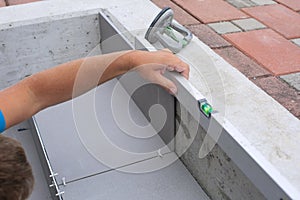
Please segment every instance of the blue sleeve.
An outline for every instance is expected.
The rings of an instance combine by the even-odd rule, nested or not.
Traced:
[[[0,133],[4,131],[6,127],[6,124],[4,116],[1,110],[0,111]]]

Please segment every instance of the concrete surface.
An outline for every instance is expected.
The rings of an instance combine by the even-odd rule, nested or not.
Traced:
[[[217,33],[222,34],[237,32],[239,32],[242,30],[240,29],[236,26],[230,22],[219,22],[217,23],[211,23],[207,25],[209,26],[217,32]]]
[[[255,6],[256,4],[250,0],[227,0],[227,2],[234,6],[238,8],[242,8],[247,7]]]
[[[290,85],[297,89],[299,92],[300,90],[300,73],[293,73],[295,74],[291,74],[280,76],[280,78],[281,78],[285,81]]]
[[[247,18],[249,19],[233,20],[232,23],[233,23],[245,31],[260,29],[265,28],[267,27],[253,18]]]
[[[258,5],[268,5],[277,4],[275,1],[269,0],[250,0],[253,2]]]
[[[291,41],[300,47],[300,38],[296,38],[298,39],[292,39]]]

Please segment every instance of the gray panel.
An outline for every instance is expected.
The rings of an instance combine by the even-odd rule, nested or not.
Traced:
[[[175,108],[174,101],[174,97],[165,91],[164,89],[157,85],[152,84],[144,80],[138,75],[135,73],[128,73],[121,77],[120,80],[123,86],[132,98],[144,115],[147,118],[166,144],[167,144],[172,151],[174,148],[173,142],[170,143],[174,137],[175,129],[175,114],[174,112]],[[158,105],[160,105],[155,109],[151,109]],[[152,114],[152,121],[150,115],[150,114]],[[164,112],[165,114],[161,113]]]
[[[93,156],[104,153],[111,157],[113,163],[111,167],[114,168],[156,156],[157,150],[165,146],[163,142],[158,135],[149,138],[143,139],[133,137],[123,132],[115,122],[115,116],[112,115],[111,102],[111,96],[116,83],[116,78],[98,87],[95,98],[96,102],[102,102],[95,105],[95,111],[98,121],[103,130],[103,132],[112,143],[118,147],[127,151],[137,153],[145,153],[145,155],[131,155],[127,157],[119,157],[112,152],[107,152],[105,141],[97,141],[96,136],[92,141],[96,143],[96,148],[90,153],[89,145],[83,143],[84,137],[90,135],[92,131],[97,136],[98,130],[92,127],[90,131],[87,127],[86,133],[79,133],[76,128],[80,127],[80,123],[84,123],[89,128],[91,119],[87,118],[80,122],[74,120],[74,115],[71,101],[55,106],[38,113],[35,117],[38,128],[40,132],[51,164],[53,168],[54,172],[58,173],[57,179],[59,183],[64,176],[67,182],[69,181],[105,171],[109,169]],[[131,100],[130,106],[128,106],[129,112],[131,116],[135,116],[135,121],[141,125],[145,124],[147,121],[143,115]],[[115,93],[114,97],[122,102],[129,98],[124,89]],[[148,134],[147,132],[141,132],[141,137]],[[88,110],[89,105],[85,104],[87,106],[80,109]],[[86,97],[84,95],[76,99],[82,99]],[[127,106],[125,104],[119,106]],[[91,135],[93,138],[95,135]],[[162,152],[168,152],[168,150]],[[90,94],[89,92],[86,96]]]
[[[173,150],[174,148],[173,142],[170,143],[174,137],[175,125],[174,98],[163,89],[157,85],[151,84],[147,84],[138,76],[133,74],[127,75],[120,78],[122,83],[124,87],[141,110],[148,120],[150,120],[149,113],[150,107],[156,104],[159,104],[165,109],[167,116],[166,122],[164,124],[162,128],[160,125],[160,120],[158,119],[156,123],[154,119],[151,123],[156,130],[159,130],[159,134],[166,144],[168,144],[169,148]],[[130,36],[130,32],[125,29],[108,11],[103,11],[105,12],[100,13],[100,21],[101,43],[101,49],[103,53],[108,53],[121,50],[140,49],[146,50],[142,43],[135,39],[134,42],[135,46],[132,45],[128,38],[134,36]],[[159,116],[159,111],[153,114]]]
[[[176,162],[161,170],[140,174],[132,174],[114,170],[106,173],[91,177],[78,181],[70,183],[65,186],[61,186],[61,189],[65,191],[63,198],[67,200],[79,200],[83,199],[88,200],[117,200],[121,199],[140,200],[164,200],[168,199],[177,200],[207,200],[209,199],[181,162],[178,159]],[[147,161],[130,166],[131,167],[142,168],[152,163],[158,164],[174,157],[174,153],[166,154],[163,159],[158,157]]]
[[[100,31],[101,39],[100,43],[101,45],[102,53],[109,53],[124,50],[131,50],[135,48],[125,39],[125,38],[122,33],[119,32],[112,22],[110,22],[110,17],[103,13],[100,13]]]

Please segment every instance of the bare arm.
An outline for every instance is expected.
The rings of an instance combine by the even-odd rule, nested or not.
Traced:
[[[154,52],[132,51],[120,52],[81,59],[69,62],[41,72],[33,75],[6,89],[0,92],[0,109],[5,117],[6,125],[6,129],[22,121],[27,119],[39,111],[49,106],[63,102],[86,92],[98,85],[115,77],[123,74],[130,70],[137,70],[144,77],[155,83],[159,84],[172,92],[176,92],[176,86],[169,80],[162,76],[164,70],[177,71],[187,78],[189,73],[189,68],[187,64],[183,62],[167,50]],[[80,75],[85,80],[75,94],[73,90],[75,81]],[[94,81],[96,77],[97,82]]]

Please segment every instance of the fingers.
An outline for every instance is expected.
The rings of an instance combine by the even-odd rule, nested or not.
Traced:
[[[177,88],[175,84],[170,80],[165,77],[160,73],[156,75],[153,81],[154,83],[158,84],[167,90],[170,94],[175,95],[177,92]]]
[[[175,71],[181,73],[182,77],[183,76],[187,79],[189,79],[189,67],[188,65],[184,63],[184,65],[182,66],[173,65],[169,65],[165,68],[169,71]]]

